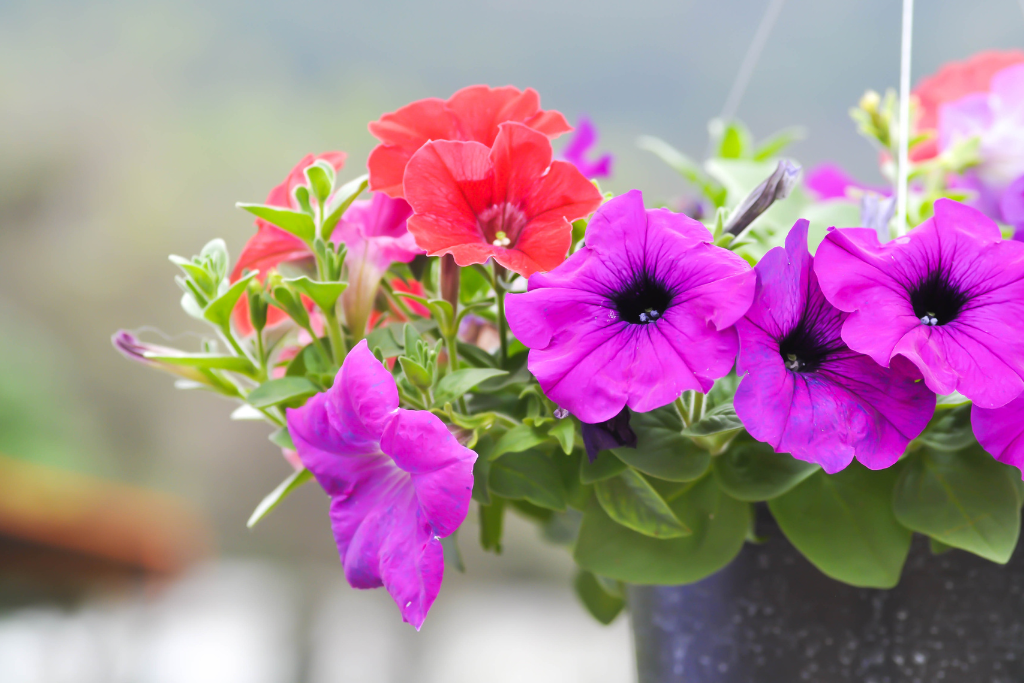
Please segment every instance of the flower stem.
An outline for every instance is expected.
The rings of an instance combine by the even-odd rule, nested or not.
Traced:
[[[259,359],[259,381],[265,381],[268,377],[268,360],[263,338],[263,329],[255,330],[255,336],[257,352]]]
[[[342,332],[336,310],[331,311],[324,311],[325,321],[335,368],[339,367],[347,354],[347,347],[343,331]]]
[[[700,420],[704,415],[705,394],[693,390],[690,408],[690,423],[693,424]]]
[[[690,411],[687,405],[685,398],[688,392],[685,392],[674,400],[674,405],[677,410],[684,425],[684,427],[688,427],[690,423]]]
[[[503,368],[507,366],[508,356],[508,326],[505,311],[505,296],[506,292],[502,283],[501,279],[505,272],[504,268],[495,262],[493,262],[493,277],[492,282],[496,297],[498,325],[498,333],[500,345],[500,366]]]

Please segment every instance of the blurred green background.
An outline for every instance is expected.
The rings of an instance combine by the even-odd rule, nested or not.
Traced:
[[[298,566],[313,562],[337,569],[324,495],[307,486],[250,533],[244,523],[256,503],[290,471],[261,425],[227,421],[233,406],[209,395],[176,391],[171,379],[127,362],[110,347],[111,332],[151,325],[173,337],[168,344],[197,349],[193,323],[181,310],[168,253],[191,255],[212,237],[223,236],[235,256],[254,229],[235,201],[260,201],[306,152],[343,149],[351,156],[342,178],[358,176],[374,143],[366,123],[416,98],[447,95],[474,82],[537,88],[545,107],[562,110],[572,122],[585,112],[601,130],[600,150],[616,154],[611,190],[642,189],[650,202],[667,200],[685,190],[682,181],[634,142],[641,133],[659,136],[698,158],[706,147],[706,121],[719,113],[767,2],[748,0],[519,1],[469,0],[430,3],[386,0],[371,2],[194,0],[57,2],[36,0],[0,2],[0,452],[159,489],[190,500],[209,518],[224,555],[271,557]],[[868,87],[880,90],[898,84],[900,3],[890,0],[787,0],[737,113],[759,137],[795,123],[806,127],[810,136],[790,150],[805,166],[832,159],[867,181],[878,181],[875,152],[857,136],[846,112]],[[1024,40],[1024,13],[1016,0],[931,0],[917,5],[913,69],[916,78],[981,49],[1020,47]],[[471,557],[470,576],[567,577],[562,556],[525,532],[501,558]],[[467,533],[463,549],[476,546]]]

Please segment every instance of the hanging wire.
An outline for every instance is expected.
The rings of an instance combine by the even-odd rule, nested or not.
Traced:
[[[908,155],[910,128],[909,115],[912,27],[913,19],[913,0],[903,0],[900,80],[898,162],[897,195],[897,236],[903,236],[907,231],[908,167]]]
[[[771,0],[763,16],[747,51],[727,98],[719,118],[724,122],[730,121],[735,115],[763,49],[781,11],[785,0]]]

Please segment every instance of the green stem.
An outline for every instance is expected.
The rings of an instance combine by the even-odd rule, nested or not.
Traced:
[[[693,424],[700,420],[704,414],[704,401],[705,395],[697,391],[693,391],[690,409],[690,423]]]
[[[493,265],[493,270],[492,285],[495,292],[496,298],[498,325],[498,331],[500,346],[500,367],[504,368],[507,367],[508,355],[508,325],[505,313],[505,290],[500,281],[501,276],[505,270],[495,262]]]
[[[268,376],[268,360],[266,351],[263,340],[263,329],[255,330],[256,346],[259,359],[259,381],[262,382],[266,380]]]
[[[382,279],[380,284],[388,298],[408,320],[412,320],[415,315],[408,306],[404,298],[399,295],[395,294],[394,289],[386,277]]]
[[[334,361],[334,367],[339,367],[347,354],[347,346],[345,340],[336,311],[325,311],[324,314],[331,350]]]
[[[683,392],[685,393],[675,399],[674,404],[684,424],[684,428],[690,426],[690,421],[689,417],[690,413],[689,408],[686,404],[684,398],[688,392]]]
[[[245,358],[251,361],[253,360],[250,354],[244,350],[235,338],[230,328],[230,324],[226,324],[221,329],[222,335],[234,350],[238,356]]]

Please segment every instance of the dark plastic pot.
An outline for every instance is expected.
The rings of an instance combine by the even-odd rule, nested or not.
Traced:
[[[899,585],[891,590],[854,588],[826,577],[795,550],[769,518],[759,514],[759,531],[770,538],[762,545],[748,544],[728,567],[697,583],[684,586],[631,586],[628,592],[640,683],[769,683],[854,681],[861,683],[1018,683],[1024,681],[1024,553],[1019,546],[1008,566],[997,565],[957,549],[938,556],[931,554],[927,539],[916,536]]]

